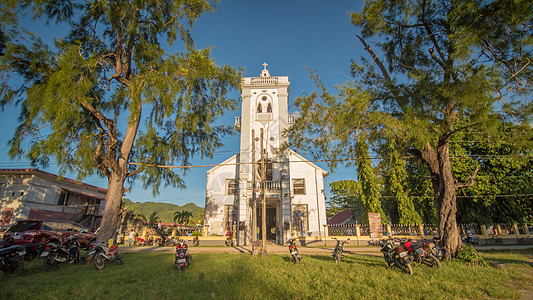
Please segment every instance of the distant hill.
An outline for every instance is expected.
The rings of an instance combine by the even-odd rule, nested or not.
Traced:
[[[193,216],[191,220],[197,221],[200,215],[203,214],[203,208],[198,206],[193,203],[189,203],[182,206],[177,205],[173,204],[156,202],[133,202],[128,199],[123,199],[123,203],[124,203],[126,207],[135,209],[135,211],[140,212],[148,219],[153,212],[157,210],[157,216],[164,222],[173,222],[174,214],[177,211],[187,211],[192,212]]]

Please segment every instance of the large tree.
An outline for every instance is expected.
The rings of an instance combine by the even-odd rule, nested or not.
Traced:
[[[15,19],[3,19],[3,33],[8,36],[0,67],[2,73],[1,98],[2,107],[11,103],[21,105],[20,125],[10,143],[12,158],[28,158],[33,164],[47,166],[52,159],[56,160],[61,173],[76,172],[79,179],[95,174],[108,178],[108,188],[99,238],[105,240],[113,234],[120,221],[119,211],[122,197],[135,178],[141,177],[145,188],[151,188],[156,194],[161,183],[183,188],[182,173],[173,172],[171,168],[153,168],[148,165],[188,165],[192,155],[209,156],[220,143],[220,136],[229,132],[229,128],[213,125],[214,120],[226,110],[235,108],[236,100],[227,98],[228,90],[238,88],[240,73],[231,67],[214,65],[209,49],[196,49],[188,30],[203,13],[213,11],[215,3],[209,0],[69,1],[46,0],[3,1],[1,5],[2,15],[29,14],[29,18],[59,24],[48,31],[69,29],[66,36],[56,38],[54,45],[48,45],[36,35],[28,34],[15,24]],[[179,49],[183,52],[170,53],[170,49]]]
[[[470,170],[470,176],[463,182],[455,181],[450,161],[450,142],[453,135],[470,127],[482,132],[496,131],[498,123],[504,120],[527,125],[531,122],[532,105],[529,97],[533,67],[532,59],[532,1],[430,0],[367,0],[361,12],[352,14],[351,20],[362,32],[357,37],[366,50],[366,58],[351,66],[355,80],[342,85],[337,95],[332,95],[319,83],[321,91],[296,100],[303,113],[292,131],[311,133],[306,135],[295,135],[293,142],[302,145],[312,143],[332,158],[351,153],[356,136],[363,131],[371,137],[388,136],[395,133],[398,138],[397,144],[411,147],[411,153],[428,165],[438,214],[440,238],[450,254],[455,254],[461,245],[456,219],[456,188],[473,185],[477,168]],[[457,119],[463,117],[471,122],[462,127],[456,125]]]

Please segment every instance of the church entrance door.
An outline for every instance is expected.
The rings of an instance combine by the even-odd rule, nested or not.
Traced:
[[[277,209],[276,205],[271,204],[273,205],[267,203],[266,210],[266,236],[267,240],[271,240],[275,242],[276,240],[276,231],[277,213]],[[261,238],[261,226],[262,222],[261,213],[261,208],[258,208],[257,211],[258,220],[257,221],[257,226],[259,229],[260,234],[258,237],[259,241]]]

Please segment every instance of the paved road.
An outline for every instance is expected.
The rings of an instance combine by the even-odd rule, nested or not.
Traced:
[[[231,247],[215,246],[211,247],[207,246],[189,247],[190,254],[199,253],[235,253],[233,254],[246,253],[251,254],[251,245],[246,246],[239,246]],[[134,246],[130,247],[126,246],[120,246],[119,249],[122,252],[174,252],[176,247],[142,247]],[[368,255],[381,256],[380,249],[379,247],[353,247],[345,246],[344,249],[346,254],[351,254]],[[332,254],[334,247],[298,247],[300,254],[328,255]],[[530,249],[533,251],[533,245],[510,245],[508,246],[476,246],[475,248],[479,250],[509,250]],[[267,252],[275,254],[288,254],[288,246],[281,246],[268,241],[267,246]]]

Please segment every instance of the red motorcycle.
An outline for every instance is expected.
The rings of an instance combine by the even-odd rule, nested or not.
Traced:
[[[293,239],[292,237],[291,239],[287,240],[286,244],[289,244],[289,251],[291,255],[291,260],[294,264],[298,264],[300,263],[302,258],[299,254],[299,252],[296,246],[294,237]]]
[[[175,261],[174,265],[175,269],[180,271],[183,272],[186,270],[190,263],[190,259],[188,251],[188,246],[186,242],[181,239],[180,239],[176,247],[175,257]]]
[[[422,245],[422,244],[411,241],[407,241],[400,246],[408,252],[410,260],[417,263],[422,263],[430,267],[436,267],[437,269],[441,267],[440,261],[433,255],[431,251],[431,247],[432,243],[428,242]]]

